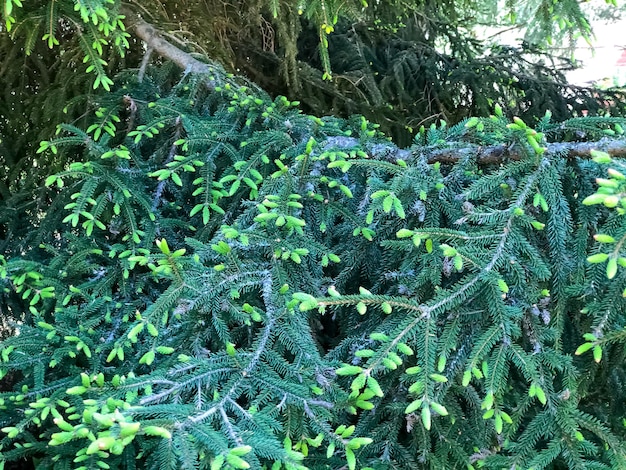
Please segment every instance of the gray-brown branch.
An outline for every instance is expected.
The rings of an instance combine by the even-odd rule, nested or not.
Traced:
[[[120,10],[126,17],[125,25],[140,39],[146,43],[147,49],[171,61],[177,65],[187,73],[208,74],[212,72],[211,65],[200,61],[188,53],[175,46],[165,39],[155,27],[144,20],[128,6],[123,5]],[[209,81],[208,85],[212,88],[215,85]]]
[[[499,144],[491,146],[436,150],[428,155],[428,162],[453,163],[469,156],[474,156],[478,164],[496,164],[501,162],[505,159],[512,160],[522,160],[526,155],[522,149],[515,145]],[[578,142],[548,143],[546,153],[554,155],[560,155],[570,158],[590,158],[592,150],[603,151],[614,157],[626,156],[626,141],[605,138],[594,142]]]

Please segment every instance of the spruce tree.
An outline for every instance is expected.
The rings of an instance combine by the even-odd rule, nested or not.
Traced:
[[[153,51],[173,60],[118,73],[109,93],[89,96],[95,111],[64,125],[16,162],[16,181],[7,181],[0,207],[3,240],[0,273],[4,328],[0,345],[0,466],[29,464],[44,469],[140,468],[281,469],[549,468],[618,469],[626,467],[624,415],[625,236],[624,118],[602,117],[554,120],[548,112],[538,121],[510,117],[496,104],[490,116],[420,127],[409,147],[398,147],[366,117],[318,117],[301,112],[298,103],[283,96],[272,97],[244,78],[232,76],[215,63],[200,61],[157,36]],[[147,41],[154,31],[138,20],[133,33]]]
[[[345,120],[306,116],[284,97],[273,100],[219,75],[172,75],[155,68],[140,82],[130,73],[119,90],[106,95],[86,130],[63,124],[56,138],[42,142],[39,151],[72,159],[64,171],[48,176],[38,194],[19,197],[51,201],[33,217],[20,219],[3,260],[4,307],[21,319],[14,334],[2,342],[2,373],[11,378],[13,389],[2,394],[2,459],[10,462],[29,457],[41,468],[455,468],[621,468],[624,463],[623,396],[619,383],[623,373],[624,273],[620,247],[625,231],[621,193],[624,177],[608,153],[623,154],[623,143],[604,136],[622,132],[623,119],[576,119],[554,124],[547,115],[533,128],[519,119],[509,122],[496,107],[494,116],[420,130],[411,148],[399,149],[364,118]],[[584,128],[586,143],[575,142]],[[8,200],[3,212],[19,206]]]

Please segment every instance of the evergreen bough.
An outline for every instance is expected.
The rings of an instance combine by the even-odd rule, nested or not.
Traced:
[[[139,84],[133,74],[119,77],[120,87],[100,100],[99,109],[86,129],[62,124],[56,137],[40,144],[41,157],[63,162],[63,169],[52,175],[33,167],[31,180],[44,173],[41,185],[26,185],[0,208],[5,240],[1,271],[3,312],[14,320],[0,345],[0,372],[8,389],[0,394],[1,464],[29,460],[43,469],[147,468],[384,469],[446,468],[585,469],[626,468],[624,413],[625,269],[624,176],[617,156],[625,154],[622,118],[592,118],[553,123],[549,115],[534,124],[505,119],[497,106],[493,116],[421,129],[410,148],[398,149],[365,118],[319,118],[306,115],[284,97],[271,98],[232,79],[188,73],[178,77],[165,67],[149,72]]]

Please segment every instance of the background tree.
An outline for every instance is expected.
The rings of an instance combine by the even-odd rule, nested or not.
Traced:
[[[607,102],[619,107],[622,101],[608,93],[602,98],[593,91],[567,85],[560,71],[568,62],[546,55],[546,40],[564,41],[576,34],[590,35],[589,27],[576,1],[542,2],[514,2],[504,8],[496,2],[419,2],[412,5],[387,1],[366,6],[360,0],[349,2],[240,2],[128,3],[124,13],[138,13],[176,40],[185,50],[205,55],[223,64],[229,72],[243,73],[275,97],[278,93],[302,102],[306,110],[318,115],[341,115],[362,114],[379,123],[402,145],[409,144],[412,132],[439,119],[455,122],[469,115],[486,115],[497,101],[509,116],[539,117],[549,108],[559,120],[584,109],[592,113],[605,109]],[[96,105],[88,96],[92,83],[108,86],[108,80],[123,68],[140,68],[145,51],[142,42],[123,33],[118,22],[120,3],[82,2],[77,10],[71,1],[21,3],[10,0],[2,12],[8,32],[1,37],[3,94],[2,110],[3,153],[14,162],[33,149],[29,146],[49,136],[58,122],[77,119]],[[482,25],[517,26],[524,41],[515,49],[493,46],[475,40],[474,27]],[[323,79],[332,70],[334,81]]]
[[[18,44],[3,37],[3,47],[26,65],[23,81],[7,65],[7,82],[22,84],[7,92],[3,128],[6,177],[0,216],[3,225],[2,306],[11,322],[0,347],[0,371],[7,391],[0,394],[1,464],[33,465],[43,468],[332,468],[624,468],[624,303],[625,176],[614,156],[625,155],[623,118],[532,119],[508,118],[505,111],[573,112],[584,93],[598,104],[605,98],[588,91],[535,80],[548,72],[501,48],[498,56],[484,56],[477,41],[464,44],[462,34],[445,28],[432,4],[409,10],[397,4],[336,12],[330,4],[260,6],[249,18],[225,4],[222,42],[197,39],[217,33],[184,8],[151,18],[165,31],[196,25],[183,43],[149,25],[140,4],[8,4],[3,13]],[[275,85],[311,98],[307,106],[349,114],[351,103],[371,104],[359,89],[382,93],[381,106],[398,106],[398,122],[307,115],[289,98],[269,95],[248,79],[235,76],[196,52],[211,47],[230,69],[248,70],[230,59],[280,65]],[[261,29],[237,29],[263,14],[276,32],[300,6],[303,20],[292,39],[277,32],[274,49],[263,62],[233,45],[235,34],[253,38]],[[458,123],[441,122],[417,129],[406,150],[389,141],[380,130],[384,125],[401,141],[414,111],[431,121],[433,109]],[[362,66],[391,72],[345,85],[354,51],[368,47],[358,58],[381,57]],[[68,115],[53,137],[36,111],[45,96],[57,104],[44,112]],[[425,82],[429,105],[412,102],[420,78],[417,57],[435,61]],[[43,39],[60,53],[35,52],[41,28],[53,25]],[[448,18],[465,17],[474,5],[445,5]],[[568,10],[565,3],[546,7],[550,20]],[[308,54],[311,31],[316,31],[317,54]],[[469,111],[494,115],[462,119]],[[484,96],[492,84],[494,104]],[[569,92],[581,93],[568,107]],[[25,60],[18,47],[32,48]],[[332,71],[335,82],[321,80]]]

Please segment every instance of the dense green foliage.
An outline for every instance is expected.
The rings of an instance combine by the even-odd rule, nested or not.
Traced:
[[[548,56],[543,46],[553,36],[590,32],[576,0],[516,2],[501,13],[494,2],[376,2],[280,1],[143,3],[6,0],[0,46],[0,260],[0,468],[86,469],[467,469],[626,469],[625,307],[626,167],[617,157],[626,155],[625,118],[569,117],[624,109],[619,91],[600,93],[564,84],[560,69],[568,62]],[[137,12],[160,27],[190,65],[192,51],[204,53],[249,78],[234,77],[212,62],[209,76],[178,69],[139,40]],[[472,38],[474,25],[521,27],[526,41],[518,48],[497,47]]]
[[[624,288],[626,280],[621,247],[626,233],[621,200],[624,177],[614,169],[598,191],[594,178],[606,175],[607,155],[575,157],[564,142],[622,134],[622,119],[577,119],[553,124],[547,115],[532,129],[504,118],[498,107],[494,116],[420,130],[411,147],[401,151],[363,118],[344,119],[308,117],[284,97],[273,100],[228,78],[212,91],[200,75],[174,76],[164,67],[138,82],[133,74],[119,76],[120,88],[103,97],[85,129],[63,124],[55,138],[41,143],[39,158],[65,162],[63,170],[47,177],[44,186],[14,192],[1,209],[5,234],[2,308],[20,322],[1,344],[2,373],[14,388],[0,395],[1,458],[6,462],[30,458],[41,468],[313,468],[575,468],[622,468],[626,465],[624,415]],[[504,157],[484,159],[485,150],[504,143]],[[46,168],[35,167],[32,174],[50,175]]]

